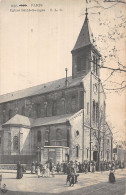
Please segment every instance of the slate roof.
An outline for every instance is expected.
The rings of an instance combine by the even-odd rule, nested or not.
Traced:
[[[65,88],[66,88],[65,83],[66,78],[61,78],[63,79],[60,79],[50,82],[42,84],[28,88],[21,90],[13,92],[6,94],[0,96],[0,103],[2,103],[15,100],[18,99],[20,99],[26,97],[35,95],[42,94],[53,91],[58,90]],[[67,87],[67,88],[79,85],[81,81],[83,78],[83,77],[72,79],[72,76],[68,77],[68,83],[69,83]]]
[[[93,33],[92,33],[89,25],[89,21],[86,15],[85,20],[84,22],[81,30],[75,45],[72,51],[76,50],[83,47],[87,46],[91,44],[93,44]]]
[[[22,126],[30,128],[42,126],[57,124],[61,124],[67,122],[71,117],[75,115],[76,114],[67,114],[55,116],[40,118],[35,119],[29,118],[28,117],[17,114],[9,120],[1,126],[4,126],[2,127],[7,126]]]
[[[43,126],[57,124],[61,124],[67,122],[70,118],[71,117],[75,114],[66,114],[64,115],[55,116],[40,118],[36,119],[33,125],[32,126],[32,127]]]
[[[28,117],[17,114],[5,123],[1,126],[9,126],[7,125],[11,126],[12,125],[19,126],[32,127],[30,126],[34,123],[34,119],[28,118]]]

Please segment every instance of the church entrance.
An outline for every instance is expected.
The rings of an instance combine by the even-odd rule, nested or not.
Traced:
[[[98,151],[94,151],[93,154],[93,161],[97,162],[98,158]]]
[[[51,160],[55,165],[56,163],[56,153],[55,149],[49,149],[49,153],[48,156],[49,160]]]

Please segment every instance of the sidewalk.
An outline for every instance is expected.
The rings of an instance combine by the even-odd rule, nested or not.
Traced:
[[[43,177],[38,178],[36,174],[24,174],[23,178],[19,180],[17,179],[16,178],[16,171],[10,172],[5,172],[9,170],[3,170],[6,171],[2,173],[2,185],[6,184],[8,190],[16,193],[17,192],[28,192],[24,194],[26,194],[33,193],[31,194],[42,193],[42,191],[44,195],[47,193],[52,193],[50,194],[56,193],[60,194],[58,193],[68,192],[72,190],[77,190],[91,186],[96,185],[108,184],[108,176],[109,172],[108,171],[104,172],[86,173],[88,174],[82,173],[81,172],[78,179],[78,183],[72,188],[72,187],[65,186],[66,180],[66,175],[60,175],[62,174],[56,175],[55,175],[54,179],[53,177],[47,178],[41,178]],[[115,174],[117,180],[124,179],[126,176],[126,169],[124,170],[116,170]]]

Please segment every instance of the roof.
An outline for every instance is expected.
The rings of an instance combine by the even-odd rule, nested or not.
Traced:
[[[50,82],[42,84],[28,88],[21,90],[13,92],[6,94],[0,96],[0,103],[2,103],[12,101],[14,100],[23,98],[36,95],[41,94],[47,93],[52,91],[59,90],[65,88],[66,88],[65,83],[66,78],[61,78],[63,79],[60,79]],[[79,85],[82,79],[82,77],[77,78],[73,79],[72,79],[71,75],[69,78],[68,76],[68,84],[67,88]]]
[[[28,117],[17,114],[5,123],[1,126],[11,126],[12,125],[19,126],[32,127],[30,126],[34,123],[34,119],[28,118]]]
[[[67,122],[74,114],[67,114],[63,115],[55,116],[40,118],[36,119],[33,125],[32,126],[32,127],[43,126],[57,124],[59,124]]]
[[[76,113],[71,114],[67,114],[55,116],[40,118],[35,119],[29,118],[28,117],[17,114],[1,126],[21,126],[31,128],[35,127],[44,126],[56,124],[60,124],[65,123],[71,119],[75,116],[81,113],[83,111],[81,110]]]
[[[89,25],[89,21],[87,17],[87,16],[86,14],[85,21],[84,22],[81,30],[75,45],[72,51],[76,50],[80,48],[82,48],[91,44],[93,44],[93,33],[92,33]]]
[[[40,126],[44,126],[48,125],[59,124],[67,122],[73,114],[68,114],[56,116],[47,117],[34,119],[30,118],[17,114],[1,126],[21,126],[30,128]]]

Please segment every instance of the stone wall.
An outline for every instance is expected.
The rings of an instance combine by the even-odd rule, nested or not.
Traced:
[[[34,153],[36,152],[38,147],[44,147],[45,145],[49,146],[47,145],[54,146],[63,146],[67,147],[68,145],[68,129],[69,129],[67,125],[65,124],[56,124],[58,125],[54,124],[56,125],[44,126],[43,126],[32,128],[31,133],[31,150],[32,154],[36,154]],[[38,137],[38,132],[42,132],[40,133],[39,134],[40,136]]]
[[[9,120],[11,118],[16,114],[24,115],[31,118],[40,118],[48,116],[58,115],[65,114],[74,113],[78,111],[81,107],[81,102],[79,101],[80,95],[80,91],[83,89],[80,87],[76,87],[72,88],[68,88],[61,90],[44,94],[28,97],[22,99],[18,99],[10,102],[7,102],[0,104],[0,124],[2,124]]]

